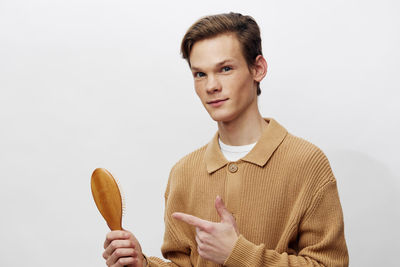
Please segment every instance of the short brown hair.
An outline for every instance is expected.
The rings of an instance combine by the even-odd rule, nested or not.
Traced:
[[[187,31],[183,38],[181,45],[181,52],[184,59],[190,64],[189,58],[193,45],[198,41],[214,37],[220,34],[228,33],[232,33],[236,34],[242,49],[242,53],[249,67],[253,66],[255,60],[258,55],[262,55],[261,39],[260,34],[260,30],[255,20],[250,16],[245,16],[239,13],[231,13],[213,15],[204,17],[195,22]],[[257,85],[257,95],[261,94],[259,83]]]

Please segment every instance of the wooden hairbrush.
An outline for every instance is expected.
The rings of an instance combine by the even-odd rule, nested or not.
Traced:
[[[118,184],[109,171],[103,168],[96,168],[91,177],[91,188],[93,197],[97,207],[107,224],[111,230],[122,230],[122,217],[124,209],[123,201],[120,190]]]

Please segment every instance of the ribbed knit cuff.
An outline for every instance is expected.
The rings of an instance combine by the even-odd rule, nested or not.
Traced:
[[[146,263],[146,267],[150,267],[150,263],[148,259],[145,254],[142,253],[143,256],[147,264]]]
[[[256,254],[257,250],[257,246],[246,239],[241,235],[239,235],[239,237],[231,253],[228,257],[224,263],[224,266],[230,267],[243,266],[249,266],[250,260],[249,262],[249,257]]]

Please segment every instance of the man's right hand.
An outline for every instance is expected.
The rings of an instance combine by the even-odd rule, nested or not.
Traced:
[[[106,236],[106,239],[104,243],[104,250],[103,257],[106,261],[107,266],[112,267],[121,267],[125,266],[132,267],[139,267],[146,266],[146,261],[142,253],[141,247],[138,241],[134,235],[130,232],[125,230],[110,231]]]

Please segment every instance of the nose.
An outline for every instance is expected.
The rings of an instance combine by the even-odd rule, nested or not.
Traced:
[[[208,94],[210,94],[221,91],[222,87],[221,84],[218,79],[215,75],[209,75],[207,78],[206,90]]]

